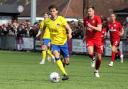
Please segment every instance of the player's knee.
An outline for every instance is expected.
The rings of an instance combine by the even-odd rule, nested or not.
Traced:
[[[48,44],[48,48],[50,48],[51,44],[49,42]]]
[[[46,45],[42,45],[41,49],[42,47],[42,51],[46,51],[47,50],[47,46]]]
[[[99,55],[97,57],[98,60],[102,61],[102,57],[103,56]]]
[[[47,51],[47,49],[46,48],[42,48],[42,51]]]
[[[93,53],[88,53],[89,57],[91,58],[95,55]]]
[[[60,53],[56,50],[54,51],[53,52],[54,57],[55,55],[55,58],[60,58]]]
[[[69,63],[69,58],[64,58],[64,63],[68,65]]]
[[[47,51],[47,48],[45,47],[41,49],[43,50],[41,51]]]
[[[117,48],[114,46],[113,45],[112,50],[113,52],[117,52]]]
[[[91,55],[93,55],[93,51],[92,50],[88,50],[88,54]]]
[[[93,47],[90,46],[86,49],[88,49],[88,53],[91,54],[93,54]]]

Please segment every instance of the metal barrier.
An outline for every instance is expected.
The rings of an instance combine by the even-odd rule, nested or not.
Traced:
[[[79,54],[83,53],[87,53],[86,44],[85,42],[84,44],[82,39],[72,39],[72,52],[75,53]],[[121,52],[122,52],[125,57],[128,57],[128,41],[125,39],[121,39],[120,43],[120,47],[119,48]],[[109,39],[105,39],[105,43],[104,47],[105,45],[104,52],[104,56],[111,56],[111,49],[110,40]]]
[[[13,36],[0,36],[0,48],[3,49],[15,50],[16,48],[16,39],[15,38],[17,37]]]
[[[33,50],[34,48],[34,39],[33,38],[25,37],[17,39],[17,37],[15,36],[11,36],[7,35],[9,36],[0,36],[0,49],[11,50]]]
[[[13,50],[31,50],[40,51],[41,49],[41,41],[39,40],[37,40],[33,38],[28,37],[24,37],[19,39],[16,38],[16,36],[0,36],[0,49]],[[68,41],[69,45],[70,53],[79,53],[77,54],[81,53],[79,54],[83,53],[87,53],[86,45],[87,44],[83,43],[82,39],[72,39],[72,41],[71,39],[69,43]],[[123,53],[125,57],[127,56],[128,58],[128,40],[124,39],[121,39],[120,45],[120,49]],[[104,56],[111,56],[111,48],[109,39],[105,39],[105,43]]]
[[[124,57],[128,57],[128,40],[125,39],[121,41],[123,41],[123,54],[126,56]]]

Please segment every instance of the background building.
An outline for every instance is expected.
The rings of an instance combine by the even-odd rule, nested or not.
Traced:
[[[41,17],[43,13],[47,11],[47,7],[52,4],[54,4],[58,6],[60,11],[60,14],[65,16],[67,17],[71,17],[82,18],[84,13],[83,14],[83,9],[86,15],[86,9],[88,5],[94,5],[96,10],[97,14],[105,16],[107,16],[113,11],[122,9],[127,8],[128,8],[128,0],[37,0],[37,17]],[[0,3],[0,5],[9,4],[13,4],[22,5],[24,6],[24,10],[23,13],[20,14],[20,16],[30,16],[30,12],[31,0],[1,0]]]

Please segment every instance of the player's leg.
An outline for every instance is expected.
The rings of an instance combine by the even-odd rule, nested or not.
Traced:
[[[86,44],[88,52],[88,54],[91,59],[91,67],[93,67],[94,69],[95,65],[95,61],[94,50],[94,41],[92,40],[86,40]]]
[[[102,59],[103,49],[103,43],[102,45],[101,41],[96,41],[95,44],[96,57],[97,57],[95,65],[95,69],[94,74],[95,72],[95,77],[100,77],[99,72],[100,67]]]
[[[44,64],[46,59],[47,51],[48,47],[48,43],[51,41],[48,39],[43,39],[42,44],[43,44],[41,48],[42,48],[42,62],[41,60],[40,64]]]
[[[87,48],[89,57],[93,60],[94,58],[94,50],[93,52],[94,48],[93,46],[88,46]]]
[[[93,67],[94,69],[95,65],[95,61],[94,52],[94,46],[88,46],[87,48],[89,57],[91,58],[91,67]]]
[[[120,58],[120,62],[123,63],[124,59],[123,61],[123,55],[120,50],[119,47],[119,45],[117,49],[117,54]]]
[[[110,67],[112,67],[115,60],[115,58],[117,51],[117,47],[114,45],[112,45],[112,53],[111,60],[109,64]]]
[[[65,65],[69,65],[69,57],[64,57],[63,64],[65,68]]]
[[[47,48],[48,48],[47,51],[48,57],[49,55],[51,59],[52,57],[53,61],[54,62],[55,62],[55,58],[51,51],[50,47],[50,43],[49,41]]]
[[[116,54],[118,51],[117,50],[119,43],[118,41],[113,41],[112,43],[111,41],[112,47],[111,46],[112,50],[112,53],[111,60],[109,64],[110,67],[112,67],[115,60]]]
[[[97,55],[97,57],[95,67],[95,71],[94,72],[96,77],[100,77],[99,72],[100,67],[102,59],[102,54],[100,53],[95,54]]]
[[[117,48],[117,52],[116,53],[120,58],[121,63],[123,63],[123,55],[120,50],[119,47],[120,43],[120,39],[116,40],[114,44]]]
[[[64,61],[63,59],[63,65],[66,66],[64,65],[69,65],[69,55],[68,44],[66,42],[63,46],[59,46],[61,47],[61,52],[60,52],[63,57]]]
[[[56,61],[56,63],[63,75],[62,81],[63,80],[68,80],[69,79],[66,72],[62,62],[60,59],[60,47],[56,45],[52,45],[52,51]]]
[[[41,46],[42,51],[41,55],[42,59],[40,63],[40,64],[44,64],[45,63],[46,55],[47,46],[46,45],[42,45],[42,48]]]
[[[66,43],[62,46],[60,46],[61,52],[60,52],[63,59],[63,62],[62,60],[63,63],[64,68],[66,66],[64,65],[69,65],[69,55],[68,44]],[[66,75],[64,75],[62,79],[62,80],[66,80],[70,78]]]
[[[64,60],[65,62],[64,56],[62,51],[60,49],[60,58],[62,62],[64,67],[65,67],[65,63]]]

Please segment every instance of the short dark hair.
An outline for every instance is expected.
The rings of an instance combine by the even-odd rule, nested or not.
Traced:
[[[43,14],[50,14],[48,12],[44,12]]]
[[[58,7],[54,5],[50,5],[48,8],[49,12],[50,10],[56,8],[54,9],[58,10]]]
[[[88,6],[87,9],[93,8],[91,9],[95,10],[95,7],[93,6]]]
[[[44,12],[43,15],[48,14],[49,16],[49,13],[48,12]]]

